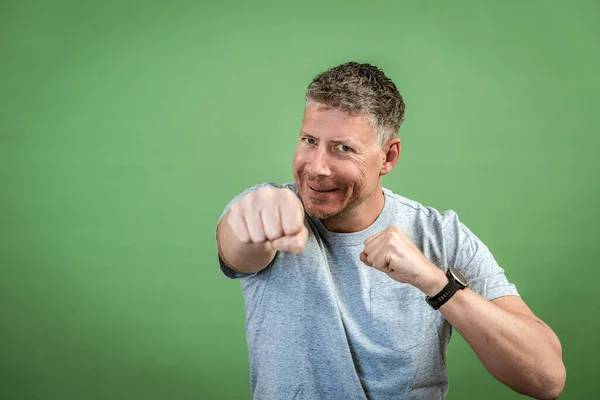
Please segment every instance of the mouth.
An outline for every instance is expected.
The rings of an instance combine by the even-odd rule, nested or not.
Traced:
[[[310,185],[307,186],[311,189],[311,191],[318,193],[330,193],[335,191],[339,189],[338,188],[324,187],[314,187]]]

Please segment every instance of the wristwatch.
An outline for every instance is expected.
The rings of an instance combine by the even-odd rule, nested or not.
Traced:
[[[435,310],[439,309],[442,305],[446,303],[458,290],[464,289],[467,285],[466,280],[462,274],[458,270],[454,268],[448,268],[446,275],[449,280],[448,284],[436,295],[431,297],[427,296],[426,300],[431,307]]]

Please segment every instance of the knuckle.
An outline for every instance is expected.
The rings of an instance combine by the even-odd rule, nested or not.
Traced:
[[[282,188],[281,190],[280,188],[280,193],[281,193],[283,197],[290,198],[294,198],[297,196],[292,192],[293,191],[288,189]]]
[[[262,186],[258,188],[255,192],[258,194],[265,195],[263,194],[269,193],[269,192],[272,188],[270,186],[266,185],[267,186]]]
[[[280,189],[269,186],[264,186],[262,187],[261,188],[261,194],[266,198],[274,198]]]
[[[268,186],[263,186],[265,187],[260,188],[260,194],[262,199],[268,199],[273,197],[273,191],[274,189]]]
[[[230,210],[231,214],[237,215],[241,214],[241,203],[240,205],[241,200],[234,203],[230,206]]]
[[[243,199],[246,203],[253,203],[254,200],[257,195],[257,192],[259,191],[253,191],[246,194]]]

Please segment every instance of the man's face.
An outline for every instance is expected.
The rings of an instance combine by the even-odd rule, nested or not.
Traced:
[[[334,109],[323,110],[321,104],[311,103],[306,108],[299,139],[293,161],[294,178],[308,214],[323,220],[349,217],[361,212],[361,205],[373,195],[380,186],[380,172],[385,159],[385,152],[377,146],[375,130],[366,116],[362,115],[353,117],[342,111]]]

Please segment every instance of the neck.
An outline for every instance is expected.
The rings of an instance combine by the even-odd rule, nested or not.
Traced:
[[[374,223],[381,213],[385,203],[384,195],[380,183],[369,197],[356,207],[344,214],[339,216],[321,221],[328,231],[340,233],[350,233],[362,231]]]

